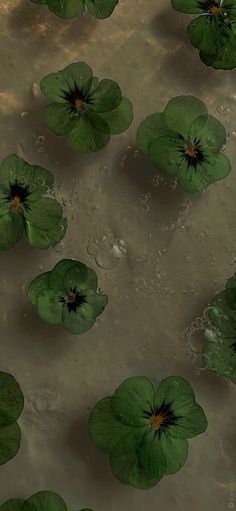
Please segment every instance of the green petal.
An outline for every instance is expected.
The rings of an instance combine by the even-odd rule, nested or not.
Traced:
[[[138,149],[142,151],[148,155],[148,146],[151,141],[160,137],[174,135],[167,127],[165,123],[163,113],[155,113],[150,115],[144,119],[139,126],[137,131],[136,140],[137,145]]]
[[[188,455],[188,441],[184,438],[174,438],[167,434],[164,433],[160,435],[160,441],[161,449],[165,457],[166,461],[166,468],[165,475],[174,474],[180,470],[184,465],[187,459]]]
[[[22,505],[24,504],[24,500],[22,499],[13,498],[6,501],[0,506],[0,511],[21,511]]]
[[[54,133],[59,136],[64,135],[70,132],[75,126],[79,119],[81,114],[78,112],[72,112],[70,104],[51,103],[44,109],[43,113],[44,119],[46,123],[48,128]]]
[[[181,163],[181,159],[182,151],[184,147],[184,141],[182,137],[177,136],[173,137],[167,136],[162,136],[162,137],[152,140],[148,146],[148,154],[154,166],[160,171],[169,175],[174,175],[177,173],[178,167]]]
[[[95,152],[101,149],[107,145],[110,139],[110,129],[106,121],[99,115],[94,112],[86,111],[81,117],[74,129],[66,136],[70,145],[81,152]]]
[[[118,0],[85,0],[86,5],[87,9],[90,13],[91,14],[97,18],[102,19],[104,19],[110,16],[118,3]]]
[[[160,440],[159,442],[158,434],[156,430],[153,429],[147,432],[143,438],[138,454],[139,463],[144,469],[147,474],[153,477],[157,477],[161,478],[165,474],[167,466],[166,460],[164,455],[161,449]]]
[[[200,6],[200,4],[199,0],[171,0],[172,7],[177,11],[182,12],[188,14],[193,14],[198,13],[205,12],[204,8]]]
[[[27,221],[26,222],[25,231],[26,229],[26,235],[30,244],[35,247],[41,249],[46,249],[52,246],[54,246],[64,238],[66,232],[67,222],[65,218],[62,218],[58,224],[50,231],[38,228],[32,225]]]
[[[101,114],[102,118],[106,121],[109,126],[111,134],[113,135],[121,133],[128,129],[131,124],[133,120],[133,108],[131,102],[127,98],[123,97],[118,107],[111,111],[107,112]]]
[[[13,424],[6,426],[0,428],[0,465],[4,464],[14,457],[17,453],[20,447],[21,439],[21,432],[19,427],[17,423],[13,423]]]
[[[32,165],[28,163],[14,154],[10,154],[4,159],[0,168],[0,179],[7,190],[9,190],[9,183],[13,183],[17,181],[24,185],[28,185],[30,192],[35,190],[39,191],[44,192],[51,188],[54,182],[54,178],[50,171],[42,167],[36,165]]]
[[[84,0],[67,0],[66,2],[63,0],[47,0],[47,3],[49,10],[58,16],[66,19],[70,19],[78,16],[84,12]]]
[[[180,438],[192,438],[203,433],[206,429],[208,424],[207,421],[206,416],[201,406],[194,402],[188,413],[184,414],[184,416],[177,418],[174,426],[168,426],[168,430],[173,437]]]
[[[234,273],[234,275],[232,277],[227,280],[226,284],[226,288],[230,287],[234,287],[232,288],[236,287],[236,273]]]
[[[24,222],[23,217],[20,213],[10,212],[0,217],[0,250],[7,250],[13,247],[21,238],[24,231]]]
[[[236,336],[236,311],[235,313],[236,305],[236,288],[232,287],[228,287],[223,291],[217,294],[210,303],[210,307],[208,313],[212,325],[213,325],[219,330],[222,335],[227,336]]]
[[[214,372],[219,375],[229,378],[234,383],[236,383],[236,338],[225,338],[214,336],[214,332],[213,335],[214,342],[209,342],[205,344],[203,351],[203,362],[207,365],[208,369]]]
[[[118,107],[121,101],[122,97],[121,90],[119,86],[115,81],[108,79],[104,79],[99,82],[97,87],[92,94],[89,94],[88,99],[89,108],[94,111],[98,113],[102,113],[111,111]]]
[[[55,228],[62,218],[63,214],[63,210],[60,204],[56,200],[49,198],[42,198],[34,202],[29,202],[30,206],[29,210],[24,209],[24,214],[27,221],[34,226],[38,228],[43,230],[50,231]]]
[[[177,376],[169,376],[160,382],[158,386],[155,394],[154,405],[154,409],[159,408],[164,404],[171,404],[171,408],[175,415],[182,415],[188,412],[195,400],[194,392],[191,386],[184,378]]]
[[[222,123],[212,116],[208,115],[206,119],[205,115],[196,118],[192,124],[189,129],[189,140],[193,140],[195,139],[200,140],[201,145],[208,146],[212,149],[218,151],[226,144],[226,140],[227,136],[225,128]]]
[[[191,96],[178,96],[171,99],[167,104],[164,110],[164,120],[168,128],[180,134],[186,138],[188,134],[189,128],[195,119],[201,115],[207,115],[207,111],[206,107],[203,102],[199,99],[195,97]]]
[[[103,294],[96,293],[91,290],[88,290],[86,294],[86,303],[87,303],[93,308],[94,314],[96,317],[100,315],[104,310],[106,307],[108,302],[108,298],[107,295]]]
[[[141,376],[127,378],[116,390],[111,401],[112,409],[116,417],[123,423],[132,426],[143,426],[149,423],[148,414],[152,414],[154,391],[153,383],[147,378],[142,376]]]
[[[16,421],[20,415],[23,409],[24,403],[24,399],[23,394],[19,385],[13,376],[5,372],[0,372],[0,427],[8,425]]]
[[[37,311],[44,321],[51,325],[60,324],[62,321],[62,317],[63,303],[59,301],[63,296],[57,290],[47,289],[42,291],[37,295],[36,300],[36,305]]]
[[[227,177],[231,170],[231,165],[229,160],[224,154],[220,153],[215,157],[214,153],[210,154],[210,150],[207,158],[209,162],[203,162],[199,165],[196,168],[192,166],[188,166],[187,162],[183,162],[179,167],[177,175],[177,179],[182,188],[187,192],[199,192],[211,184]],[[204,153],[206,153],[206,149],[204,149]]]
[[[111,468],[114,475],[122,484],[129,484],[136,488],[144,490],[154,487],[159,481],[161,477],[152,477],[141,467],[138,461],[138,450],[144,434],[145,432],[145,428],[132,428],[132,431],[120,440],[110,457]]]
[[[33,305],[35,307],[36,307],[37,295],[41,292],[48,289],[49,285],[49,277],[51,272],[46,272],[41,274],[31,281],[28,287],[27,293],[28,297]]]
[[[79,290],[80,290],[81,283],[83,285],[86,281],[88,274],[88,270],[87,266],[83,263],[76,261],[75,260],[73,265],[68,264],[68,268],[65,274],[64,275],[63,280],[64,286],[66,291],[69,292],[76,287],[78,291]],[[64,272],[64,267],[63,270]]]
[[[57,493],[50,491],[40,491],[32,495],[28,500],[27,498],[27,503],[33,506],[35,511],[67,511],[67,507],[63,499]]]
[[[93,310],[91,306],[87,303],[83,303],[77,308],[76,312],[69,310],[67,306],[63,307],[62,314],[62,320],[64,328],[70,332],[78,335],[82,334],[88,330],[94,325],[96,318]]]
[[[80,289],[88,290],[88,289],[92,290],[97,291],[98,287],[98,279],[96,273],[93,269],[87,267],[87,275],[86,280],[82,283],[80,285]]]
[[[227,42],[225,42],[221,49],[217,54],[213,55],[209,54],[209,52],[200,51],[200,57],[203,62],[207,65],[212,67],[215,69],[230,70],[236,68],[236,39],[235,34],[231,34],[231,37],[228,37]]]
[[[91,67],[87,63],[83,62],[74,63],[69,65],[61,71],[67,85],[67,91],[68,87],[73,90],[76,83],[77,89],[84,95],[82,96],[87,96],[90,90],[93,83],[93,73]]]
[[[107,454],[111,454],[114,449],[116,445],[121,439],[124,436],[131,432],[132,428],[128,426],[123,424],[117,420],[112,411],[111,404],[111,398],[107,397],[102,400],[96,404],[89,417],[88,426],[90,435],[93,441],[97,447]]]
[[[68,270],[75,265],[75,267],[77,263],[78,262],[72,259],[61,259],[55,266],[50,273],[49,282],[49,287],[53,289],[65,290],[64,282],[64,278]]]
[[[216,55],[220,51],[222,47],[225,43],[225,36],[218,21],[217,16],[208,15],[210,16],[200,16],[195,19],[188,25],[187,29],[187,33],[192,44],[199,49],[212,55]]]
[[[7,185],[9,185],[9,182],[14,182],[15,180],[18,176],[23,174],[26,163],[23,159],[19,158],[16,154],[9,154],[2,162],[0,168],[0,177],[1,181],[5,183]]]

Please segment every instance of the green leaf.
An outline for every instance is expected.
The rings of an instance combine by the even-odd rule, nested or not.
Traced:
[[[137,147],[142,151],[148,155],[148,149],[149,143],[153,140],[163,136],[168,137],[173,137],[173,132],[168,129],[165,123],[163,113],[155,113],[146,117],[141,123],[138,128],[136,138]],[[174,137],[176,135],[174,132]]]
[[[110,457],[111,468],[114,475],[118,480],[124,484],[129,484],[136,488],[144,490],[154,487],[159,481],[161,477],[152,477],[144,471],[144,469],[138,464],[138,450],[143,437],[145,428],[132,428],[132,432],[128,435],[124,436],[118,444]]]
[[[69,292],[76,287],[77,291],[81,290],[80,289],[81,284],[83,285],[86,281],[88,274],[88,270],[87,266],[83,263],[74,260],[74,264],[68,267],[67,271],[64,275],[63,280],[64,286],[66,291]]]
[[[219,375],[229,378],[232,382],[236,384],[236,338],[227,338],[223,337],[214,335],[214,332],[212,332],[213,342],[207,342],[203,349],[203,362],[207,365],[208,369],[214,372]]]
[[[38,276],[34,279],[31,282],[28,287],[27,293],[28,297],[33,305],[35,307],[36,307],[37,297],[38,294],[43,291],[48,289],[49,285],[49,279],[51,272],[47,272],[43,273]]]
[[[94,313],[93,309],[88,303],[83,303],[77,308],[76,312],[69,310],[67,306],[64,306],[62,312],[62,322],[65,329],[74,334],[78,335],[82,334],[88,330],[94,325],[96,317]]]
[[[87,101],[89,105],[90,110],[94,110],[97,113],[101,113],[108,112],[117,108],[121,101],[122,97],[121,90],[119,86],[115,81],[108,79],[104,79],[99,82],[97,87],[88,97]]]
[[[141,376],[127,378],[118,388],[117,388],[112,398],[111,403],[112,409],[116,417],[123,423],[132,426],[143,426],[149,423],[148,415],[152,413],[154,393],[154,388],[152,382],[147,377]]]
[[[177,11],[182,12],[188,14],[195,14],[205,12],[207,11],[201,6],[199,0],[171,0],[172,7]]]
[[[207,110],[205,104],[199,99],[195,97],[191,96],[178,96],[171,99],[167,104],[163,112],[164,116],[164,121],[169,129],[174,131],[180,134],[185,138],[187,137],[190,125],[192,124],[195,119],[201,115],[207,115]]]
[[[10,212],[0,217],[0,250],[7,250],[13,247],[17,243],[18,243],[21,238],[24,231],[24,224],[23,217],[21,213],[14,212]]]
[[[66,2],[63,0],[47,0],[48,7],[50,11],[61,18],[70,19],[78,16],[84,12],[84,0],[66,0]]]
[[[107,454],[111,454],[114,450],[117,443],[120,442],[121,438],[131,432],[132,428],[118,421],[112,411],[111,404],[111,398],[107,397],[102,400],[96,404],[89,417],[88,426],[90,435],[93,441],[97,447]]]
[[[16,421],[20,415],[23,409],[24,403],[24,399],[23,394],[19,385],[13,376],[5,372],[0,372],[0,427],[9,425]]]
[[[64,135],[70,132],[74,128],[80,117],[79,111],[75,112],[71,111],[71,107],[69,104],[55,103],[51,103],[44,109],[43,113],[44,119],[46,123],[48,128],[55,134],[59,136]]]
[[[160,434],[160,441],[161,449],[165,457],[166,461],[166,468],[165,475],[174,474],[179,471],[184,465],[187,459],[188,455],[188,441],[184,438],[174,438],[170,436],[172,435],[166,434]]]
[[[60,294],[58,290],[47,289],[42,291],[37,295],[36,300],[36,305],[37,311],[42,318],[49,324],[54,325],[62,323],[62,317],[63,303],[59,300],[63,298],[63,294]]]
[[[222,123],[212,116],[208,115],[207,119],[205,115],[196,118],[192,124],[189,129],[189,140],[194,142],[194,139],[200,140],[201,145],[207,146],[213,150],[219,151],[226,143],[227,136],[225,128]]]
[[[168,426],[168,430],[173,437],[178,438],[192,438],[203,433],[206,429],[208,424],[207,421],[206,416],[201,406],[194,402],[188,412],[181,416],[175,421],[175,425]]]
[[[152,477],[156,477],[161,478],[165,474],[167,466],[166,459],[162,451],[157,431],[153,429],[146,433],[142,440],[138,454],[138,459],[140,464],[148,475]]]
[[[118,107],[111,111],[107,112],[101,114],[102,118],[106,121],[109,126],[112,135],[119,134],[123,132],[128,129],[131,124],[133,120],[133,108],[131,103],[126,97],[122,97],[121,101]]]
[[[182,137],[178,136],[173,137],[167,136],[162,136],[162,137],[152,140],[148,146],[148,154],[154,166],[160,171],[169,175],[174,175],[177,173],[178,167],[181,163],[181,151],[184,151],[184,141]]]
[[[158,386],[155,394],[154,403],[154,409],[159,408],[165,403],[170,403],[175,416],[182,415],[188,412],[192,406],[195,401],[195,398],[193,390],[191,386],[184,378],[177,376],[169,376],[160,382]]]
[[[99,115],[94,112],[89,111],[85,111],[79,120],[75,127],[67,136],[68,141],[70,145],[81,152],[95,152],[101,149],[107,145],[110,139],[110,129],[106,121]]]
[[[118,3],[118,0],[85,0],[86,5],[88,12],[97,18],[102,19],[104,19],[110,16]]]
[[[33,506],[35,510],[36,511],[67,511],[67,507],[63,499],[57,493],[50,491],[40,491],[32,495],[28,500],[27,498],[27,503]]]
[[[178,169],[177,178],[178,182],[181,186],[186,192],[199,192],[211,184],[223,179],[228,176],[231,170],[231,165],[229,160],[224,154],[220,153],[215,157],[214,153],[209,150],[206,156],[208,161],[202,162],[196,168],[192,166],[188,166],[187,162],[183,162]],[[206,149],[204,149],[204,153],[206,154]]]
[[[13,424],[6,426],[0,428],[0,466],[6,463],[10,460],[16,455],[19,450],[21,441],[21,432],[19,427],[17,423],[13,423]]]
[[[216,55],[220,51],[222,47],[225,43],[225,36],[217,18],[217,16],[213,16],[209,14],[209,16],[200,16],[195,19],[188,25],[187,29],[187,33],[192,44],[199,49],[212,55]]]
[[[25,227],[26,235],[30,244],[35,247],[41,249],[46,249],[52,246],[54,246],[64,238],[66,231],[67,223],[66,218],[62,218],[58,223],[52,230],[48,231],[49,230],[40,229],[32,225],[27,221]]]
[[[108,302],[108,298],[107,295],[97,293],[92,290],[88,290],[86,293],[86,303],[88,303],[92,308],[94,312],[95,317],[99,316],[104,310],[106,307]]]
[[[55,228],[62,218],[63,214],[63,210],[61,205],[55,200],[51,198],[42,198],[35,202],[30,202],[30,207],[26,209],[24,207],[24,214],[27,221],[35,227],[47,231],[51,231]]]
[[[49,282],[49,287],[53,289],[56,289],[63,290],[66,292],[64,284],[64,278],[66,274],[67,271],[74,266],[76,267],[77,263],[78,262],[72,259],[61,259],[55,266],[52,270],[50,275]]]

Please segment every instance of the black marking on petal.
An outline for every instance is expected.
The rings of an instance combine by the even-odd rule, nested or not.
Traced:
[[[204,162],[207,162],[207,159],[205,155],[204,156],[204,151],[201,145],[201,141],[194,138],[193,142],[187,142],[186,146],[178,150],[181,154],[182,159],[184,159],[187,163],[189,168],[191,166],[195,168],[200,165]]]
[[[232,348],[234,353],[236,353],[236,342],[235,342],[231,345],[231,349]]]
[[[26,184],[20,183],[17,179],[12,183],[9,182],[9,192],[5,199],[7,202],[11,202],[13,206],[17,207],[18,209],[22,204],[27,211],[31,210],[30,209],[30,205],[27,202],[28,197],[30,196],[29,185],[24,185]]]
[[[59,302],[65,304],[65,305],[68,309],[70,313],[73,312],[77,312],[77,309],[84,303],[86,303],[86,297],[87,296],[82,293],[81,293],[74,287],[73,289],[72,287],[68,295],[64,297],[63,296],[59,297]]]

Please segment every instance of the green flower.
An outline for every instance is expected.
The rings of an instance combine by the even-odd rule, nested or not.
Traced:
[[[104,310],[108,302],[107,295],[97,292],[98,284],[96,272],[84,264],[71,259],[63,259],[57,263],[53,270],[42,274],[35,278],[30,284],[28,288],[28,296],[40,316],[49,324],[54,325],[62,323],[64,328],[74,334],[82,334],[93,326],[97,318]]]
[[[56,244],[64,237],[66,230],[66,220],[63,216],[63,211],[61,205],[55,200],[47,196],[47,192],[51,189],[54,181],[52,174],[47,170],[41,167],[29,164],[15,154],[11,154],[4,159],[0,167],[0,249],[5,250],[9,249],[15,245],[21,238],[24,232],[30,244],[35,247],[45,249]]]
[[[185,463],[188,455],[188,439],[196,436],[204,432],[207,426],[207,420],[202,409],[195,401],[193,390],[186,380],[177,376],[171,376],[161,381],[156,389],[148,378],[139,376],[129,378],[120,385],[112,397],[108,397],[99,402],[92,411],[89,420],[89,432],[96,446],[109,455],[112,471],[119,481],[125,484],[129,484],[140,489],[147,489],[155,486],[164,475],[176,473]]]
[[[26,500],[17,498],[10,499],[4,502],[0,507],[0,511],[67,511],[67,507],[62,497],[53,491],[46,490],[44,491],[40,491],[34,494]],[[88,509],[83,509],[80,511],[93,511]]]
[[[203,349],[203,360],[205,365],[211,370],[218,374],[228,378],[234,383],[236,383],[236,275],[227,281],[225,290],[217,294],[211,302],[208,313],[209,318],[209,322],[205,331],[205,335],[207,342]]]
[[[106,79],[99,81],[97,77],[94,77],[91,69],[84,61],[67,66],[64,70],[50,74],[42,79],[40,84],[41,90],[50,102],[44,111],[44,118],[49,129],[58,136],[65,136],[70,145],[81,152],[91,152],[100,150],[107,145],[110,139],[111,135],[118,134],[126,130],[131,124],[133,119],[132,106],[129,100],[122,96],[120,88],[116,82]]]
[[[170,100],[162,113],[156,113],[149,116],[141,123],[137,131],[137,147],[149,156],[154,166],[163,173],[176,177],[178,182],[186,192],[199,192],[211,184],[226,177],[231,169],[231,165],[227,157],[221,151],[226,141],[226,132],[224,126],[215,118],[208,114],[205,104],[199,99],[192,96],[179,96]]]
[[[232,69],[236,67],[236,5],[234,0],[171,0],[173,8],[178,11],[188,14],[201,14],[188,25],[187,32],[192,45],[199,49],[201,59],[206,65],[211,66],[216,69]]]
[[[109,17],[112,13],[118,3],[118,0],[31,0],[35,3],[41,4],[45,4],[49,7],[47,8],[56,15],[62,18],[69,19],[80,16],[86,9],[93,16],[99,19],[104,19]]]
[[[17,453],[20,447],[21,439],[21,431],[16,421],[19,417],[23,409],[24,403],[24,398],[20,387],[13,376],[4,372],[0,372],[0,465],[4,464],[14,457]]]

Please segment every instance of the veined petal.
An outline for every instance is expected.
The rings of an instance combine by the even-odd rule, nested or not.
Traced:
[[[26,209],[24,207],[24,215],[27,221],[35,227],[43,230],[50,231],[56,227],[56,226],[62,218],[63,214],[63,210],[61,206],[55,199],[47,198],[42,198],[34,202],[29,201],[29,205],[30,207]]]
[[[13,247],[17,243],[18,243],[21,238],[24,231],[24,222],[22,213],[17,213],[9,211],[10,212],[0,217],[0,250],[7,250]]]
[[[141,376],[137,376],[135,377],[131,377],[125,380],[116,390],[111,400],[112,409],[116,417],[123,423],[132,426],[143,426],[148,424],[150,420],[150,416],[152,415],[153,408],[154,388],[152,382],[147,377]]]
[[[54,325],[62,323],[62,311],[64,306],[60,299],[63,297],[59,291],[50,289],[46,289],[37,294],[36,301],[36,307],[37,311],[44,321],[45,321],[49,324]]]
[[[21,441],[21,432],[19,427],[16,422],[12,424],[7,426],[5,426],[0,428],[0,465],[4,464],[15,456],[19,450]]]
[[[165,457],[166,463],[166,469],[165,473],[166,475],[170,474],[174,474],[180,470],[184,465],[187,459],[188,455],[188,441],[184,438],[175,438],[168,434],[162,433],[160,436],[160,441],[161,449]]]
[[[205,16],[200,16],[195,19],[191,21],[187,28],[187,33],[192,44],[201,51],[209,53],[211,55],[217,55],[217,54],[225,44],[226,40],[226,35],[223,29],[219,24],[217,16],[213,16],[209,14]]]
[[[172,410],[175,416],[183,415],[187,413],[190,409],[195,400],[194,392],[191,386],[184,378],[177,376],[169,376],[160,382],[158,386],[155,394],[154,403],[154,408],[157,409],[161,407],[163,403],[167,404],[171,404]]]
[[[203,349],[203,361],[206,365],[208,369],[214,372],[219,375],[229,378],[232,382],[236,384],[236,338],[229,338],[221,336],[219,332],[219,337],[215,337],[213,342],[207,342]]]
[[[44,119],[46,123],[48,128],[54,133],[59,136],[64,135],[70,132],[75,126],[79,119],[81,115],[79,111],[73,111],[68,103],[51,103],[44,109],[43,113]]]
[[[200,13],[205,12],[204,6],[203,8],[199,0],[171,0],[172,7],[177,11],[182,12],[188,14],[196,14]]]
[[[231,169],[231,165],[229,160],[223,153],[219,153],[217,156],[209,151],[207,157],[207,161],[204,161],[200,164],[195,167],[191,166],[192,165],[188,166],[187,161],[182,163],[178,170],[177,177],[178,182],[185,191],[190,192],[199,192],[211,184],[218,181],[223,179],[230,173]],[[204,153],[206,153],[206,149],[204,149]]]
[[[107,122],[102,118],[102,116],[91,111],[86,111],[81,117],[76,125],[73,129],[67,136],[68,141],[70,145],[81,152],[95,152],[101,149],[106,146],[110,139],[110,129]]]
[[[25,228],[25,232],[28,240],[31,245],[37,248],[42,249],[46,249],[54,246],[61,241],[64,237],[66,232],[67,222],[65,218],[62,218],[51,230],[47,230],[38,228],[26,221]]]
[[[74,63],[69,65],[61,71],[65,81],[69,89],[73,90],[76,84],[78,90],[84,95],[82,96],[87,96],[90,90],[93,83],[93,73],[91,67],[87,63],[83,62]]]
[[[87,99],[90,109],[96,111],[94,112],[101,113],[108,112],[117,108],[121,101],[122,97],[121,90],[119,86],[115,81],[108,79],[102,79],[99,83],[96,89],[89,95]]]
[[[159,170],[164,173],[171,175],[175,175],[181,162],[182,151],[184,147],[184,139],[179,136],[163,136],[153,140],[149,143],[147,151],[150,158],[154,166]]]
[[[136,141],[138,149],[139,149],[148,155],[148,147],[150,142],[155,139],[165,136],[170,137],[174,134],[174,138],[177,134],[168,129],[165,123],[163,113],[155,113],[146,117],[140,124],[137,130]]]
[[[165,473],[167,468],[167,464],[165,456],[163,453],[159,439],[158,433],[156,430],[152,429],[144,435],[138,453],[138,459],[140,464],[144,469],[146,473],[152,477],[156,477],[161,478]]]
[[[24,403],[24,397],[21,389],[18,383],[13,376],[5,372],[0,371],[0,427],[8,425],[16,421],[20,415],[23,409]]]
[[[69,310],[67,306],[63,307],[62,316],[62,322],[65,329],[74,334],[78,335],[83,333],[90,329],[94,325],[96,318],[93,308],[87,303],[83,303],[77,308],[76,312]]]
[[[111,134],[113,135],[121,133],[128,129],[131,124],[133,120],[133,108],[131,102],[127,98],[123,97],[121,101],[117,108],[108,112],[101,113],[102,118],[106,121],[109,126]]]
[[[89,13],[99,19],[104,19],[110,16],[118,3],[118,0],[85,0],[86,6]]]
[[[86,265],[84,263],[76,261],[73,261],[73,265],[69,265],[69,266],[66,272],[63,277],[63,281],[64,285],[66,291],[69,292],[76,287],[78,291],[79,289],[80,291],[80,286],[86,282],[87,277],[88,273],[88,269]]]
[[[206,116],[204,115],[196,118],[191,125],[189,129],[189,134],[188,136],[189,140],[200,140],[201,145],[207,146],[211,149],[218,151],[225,145],[227,136],[225,128],[221,122],[214,117],[210,115]]]
[[[93,309],[96,316],[96,317],[100,315],[104,310],[106,307],[108,302],[108,298],[107,295],[97,293],[89,289],[86,293],[86,303],[88,303]]]
[[[36,307],[37,300],[37,296],[40,292],[48,289],[49,287],[49,277],[51,272],[46,272],[41,274],[31,281],[28,287],[27,292],[28,297],[33,305]]]
[[[32,506],[33,510],[34,511],[67,511],[67,507],[63,499],[56,493],[51,491],[45,490],[44,491],[40,491],[32,495],[26,502],[28,505]],[[27,506],[26,509],[21,510],[23,511],[27,511]]]
[[[66,273],[70,268],[74,266],[76,267],[77,263],[75,260],[71,259],[61,259],[55,266],[50,273],[49,282],[49,287],[52,289],[57,289],[62,290],[66,293],[65,285],[64,284],[64,278],[66,274]]]
[[[205,432],[208,424],[206,416],[201,406],[194,402],[188,412],[181,417],[177,418],[175,425],[168,426],[168,431],[170,435],[176,438],[192,438]]]
[[[66,19],[70,19],[74,17],[76,17],[83,13],[85,8],[84,4],[84,0],[47,0],[47,3],[49,10],[58,16]]]
[[[166,124],[169,129],[175,131],[180,134],[186,139],[188,134],[189,128],[195,119],[201,115],[207,115],[207,109],[204,103],[199,99],[193,96],[178,96],[171,99],[167,104],[163,112],[164,116],[164,120]]]

